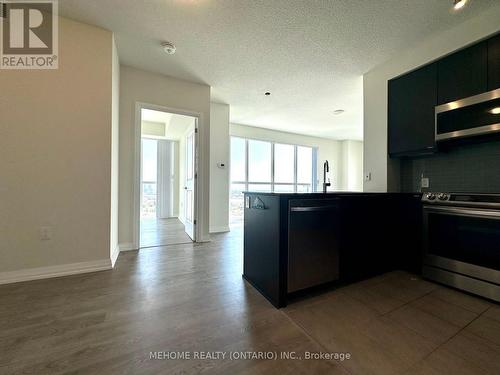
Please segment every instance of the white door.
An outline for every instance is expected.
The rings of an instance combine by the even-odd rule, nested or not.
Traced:
[[[195,219],[194,209],[195,205],[195,173],[196,175],[195,166],[195,134],[193,130],[186,137],[186,167],[184,191],[184,205],[185,231],[193,241],[195,238],[194,233]]]

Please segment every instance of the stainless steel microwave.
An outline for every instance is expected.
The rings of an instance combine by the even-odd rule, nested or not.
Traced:
[[[488,92],[466,98],[441,105],[435,107],[435,141],[442,141],[451,139],[468,137],[493,133],[500,133],[500,89],[496,89]]]

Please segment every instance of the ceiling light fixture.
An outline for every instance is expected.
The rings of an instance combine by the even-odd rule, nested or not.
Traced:
[[[490,110],[491,115],[492,114],[496,115],[500,114],[500,107],[496,107]]]
[[[456,10],[463,8],[467,1],[468,0],[454,0],[453,8]]]
[[[336,109],[338,110],[334,110],[333,113],[335,115],[339,115],[345,112],[345,110],[341,109]]]
[[[167,42],[163,42],[161,45],[163,48],[165,53],[172,55],[176,52],[176,48],[174,44],[170,42],[166,41]]]

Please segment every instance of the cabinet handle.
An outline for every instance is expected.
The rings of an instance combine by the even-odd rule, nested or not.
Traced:
[[[291,206],[290,211],[295,212],[306,212],[321,211],[325,211],[333,209],[338,209],[338,206],[334,205],[330,205],[326,206],[319,206],[299,207],[292,207]]]

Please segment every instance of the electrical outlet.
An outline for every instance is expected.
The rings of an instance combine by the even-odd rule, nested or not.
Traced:
[[[364,175],[364,181],[371,181],[371,172],[366,172]]]
[[[422,177],[421,180],[421,188],[429,188],[430,184],[429,182],[429,178]]]
[[[48,226],[42,226],[44,227],[40,227],[39,233],[40,237],[40,240],[46,241],[44,240],[51,240],[53,235],[52,231],[52,227]]]

